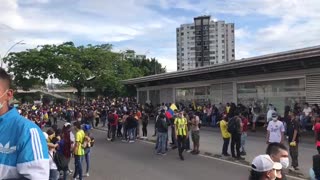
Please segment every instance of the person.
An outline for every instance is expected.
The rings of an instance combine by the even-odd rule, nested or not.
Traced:
[[[228,149],[231,136],[231,135],[228,131],[227,129],[228,125],[228,119],[226,114],[223,114],[222,119],[220,122],[219,121],[221,133],[223,140],[222,155],[226,156],[230,156],[230,154],[228,154]]]
[[[49,180],[58,180],[59,178],[59,173],[56,163],[54,162],[54,158],[55,148],[58,146],[54,146],[50,141],[50,143],[48,142],[49,154],[49,165],[50,167]],[[49,134],[48,134],[45,132],[43,132],[44,136],[47,141],[49,140]]]
[[[290,119],[290,120],[287,125],[287,133],[289,145],[289,151],[292,161],[292,166],[291,170],[293,171],[295,170],[299,170],[298,165],[299,167],[298,160],[298,149],[300,137],[300,128],[299,117],[297,114],[293,114]]]
[[[259,114],[260,110],[258,105],[259,104],[255,103],[251,110],[252,116],[253,114],[252,121],[252,127],[251,131],[254,132],[256,132],[256,124],[258,120],[259,116]]]
[[[116,130],[118,122],[119,115],[118,117],[116,110],[114,109],[112,110],[111,111],[111,112],[108,117],[109,124],[107,125],[111,128],[108,128],[108,140],[114,141],[115,139],[116,134]],[[110,137],[110,133],[111,135],[111,140]]]
[[[101,117],[102,125],[103,123],[102,127],[106,127],[105,126],[107,119],[107,111],[105,107],[103,107],[103,109],[100,115]]]
[[[315,141],[318,153],[319,155],[320,153],[320,118],[316,118],[315,121],[316,121],[314,127],[314,133]]]
[[[156,126],[158,132],[157,133],[157,143],[156,148],[158,156],[159,155],[166,155],[166,149],[167,139],[168,127],[166,118],[164,114],[160,114],[158,119],[156,123],[157,123]]]
[[[190,152],[193,154],[198,154],[200,153],[199,149],[200,143],[200,130],[199,126],[200,120],[199,116],[193,115],[191,115],[191,135],[193,143],[193,150]]]
[[[9,106],[9,102],[13,97],[13,91],[11,88],[11,77],[4,69],[0,68],[0,135],[1,133],[0,144],[4,145],[0,149],[0,179],[49,179],[49,174],[50,170],[49,165],[49,154],[46,140],[42,131],[36,124],[31,121],[26,119],[18,113],[17,109]]]
[[[277,162],[281,163],[282,167],[285,169],[289,167],[289,156],[287,148],[282,144],[280,143],[270,143],[267,148],[266,150],[266,154],[270,155],[271,159],[275,162]],[[282,169],[281,172],[282,177],[277,179],[286,180],[286,176],[283,171]]]
[[[88,177],[89,177],[90,163],[90,157],[91,149],[94,143],[94,138],[92,136],[91,131],[90,133],[91,127],[89,124],[85,124],[83,127],[83,130],[85,133],[84,143],[83,146],[85,154],[85,158],[82,158],[82,160],[85,159],[86,163],[86,172],[85,176]]]
[[[280,172],[282,168],[282,165],[279,163],[272,160],[269,155],[265,154],[264,155],[260,155],[254,158],[251,165],[251,169],[250,173],[249,180],[274,180],[277,178],[281,178],[281,174]]]
[[[186,138],[188,138],[187,134],[188,130],[187,123],[188,125],[186,118],[183,117],[183,111],[179,112],[178,116],[175,120],[174,122],[175,128],[175,133],[178,146],[178,150],[179,156],[181,160],[184,160],[183,154],[182,154],[185,148]]]
[[[247,137],[248,124],[248,120],[245,115],[241,114],[240,116],[242,125],[241,143],[241,150],[240,154],[243,156],[247,155],[246,154],[245,146]]]
[[[98,127],[98,126],[100,122],[100,114],[98,110],[99,109],[95,109],[93,113],[94,113],[94,118],[96,122],[95,121],[95,126],[93,127]]]
[[[60,141],[57,143],[59,144],[57,149],[57,153],[58,153],[61,155],[63,155],[67,162],[67,166],[65,169],[61,169],[63,173],[63,180],[67,180],[68,173],[69,167],[68,165],[70,161],[71,156],[71,152],[74,141],[75,140],[71,140],[74,138],[72,133],[71,130],[71,124],[69,123],[65,123],[62,129],[62,137]]]
[[[79,179],[82,180],[82,175],[83,177],[82,170],[82,165],[81,160],[85,154],[84,150],[83,145],[85,138],[85,134],[81,127],[81,123],[77,121],[72,125],[74,125],[76,133],[75,143],[74,150],[74,155],[75,161],[74,159],[75,167],[75,171],[73,177],[75,180],[78,175],[79,177]]]
[[[147,128],[149,120],[149,116],[143,111],[142,112],[142,128],[143,136],[142,137],[146,139],[147,137]]]
[[[273,115],[275,113],[275,109],[273,105],[271,104],[269,104],[268,109],[267,115],[267,119],[265,120],[267,120],[266,124],[267,126],[269,122],[273,120],[272,114]]]
[[[300,122],[302,127],[302,131],[306,131],[306,128],[307,124],[310,120],[312,116],[312,110],[308,103],[305,103],[304,106],[304,110],[303,108],[302,114],[300,118]]]
[[[314,155],[313,158],[313,165],[311,169],[309,171],[309,175],[311,180],[320,180],[320,155],[318,154],[316,155]]]
[[[130,111],[129,114],[130,114],[127,119],[126,122],[126,128],[128,133],[128,137],[129,143],[134,143],[135,141],[135,136],[136,138],[135,132],[136,132],[135,128],[137,127],[137,120],[136,120],[132,111]]]
[[[284,134],[285,130],[284,126],[282,122],[278,120],[278,116],[276,112],[275,111],[272,115],[272,121],[269,122],[267,128],[267,144],[275,142],[282,143],[284,142]]]
[[[178,117],[178,111],[176,108],[174,111],[174,115],[171,119],[170,121],[171,129],[171,141],[172,141],[171,143],[172,147],[170,148],[175,149],[177,148],[177,141],[176,137],[177,137],[175,129],[176,129],[175,127],[175,123],[174,123],[176,118]]]
[[[244,160],[244,158],[240,156],[242,155],[240,154],[241,142],[241,136],[242,130],[241,123],[241,119],[239,116],[235,116],[229,120],[228,124],[228,130],[231,134],[231,153],[233,158],[240,160]],[[233,127],[233,129],[229,130],[231,129],[229,127]],[[236,150],[236,155],[235,153]]]

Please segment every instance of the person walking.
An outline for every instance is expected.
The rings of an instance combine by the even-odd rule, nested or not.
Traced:
[[[226,156],[230,156],[229,152],[228,154],[228,149],[231,136],[232,135],[228,132],[227,127],[228,129],[228,119],[226,114],[223,114],[222,119],[220,122],[220,127],[221,133],[223,140],[222,155]]]
[[[148,139],[147,138],[147,128],[149,121],[149,117],[143,110],[142,112],[142,130],[143,134],[142,138]]]
[[[175,120],[174,122],[175,128],[176,138],[178,146],[178,150],[179,156],[181,160],[184,160],[183,152],[185,148],[186,139],[188,138],[187,134],[188,130],[188,126],[187,125],[188,123],[185,117],[183,117],[183,111],[179,112],[178,116]]]

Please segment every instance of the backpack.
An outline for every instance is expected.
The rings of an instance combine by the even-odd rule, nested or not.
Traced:
[[[68,170],[68,161],[64,155],[59,153],[54,153],[52,158],[51,153],[50,155],[55,163],[58,169],[58,171],[64,171]]]
[[[114,114],[109,114],[108,119],[109,124],[110,123],[114,123],[115,121],[115,119]]]
[[[228,132],[232,134],[235,133],[236,133],[237,129],[236,124],[236,119],[235,118],[231,118],[228,123],[228,127],[227,128]]]

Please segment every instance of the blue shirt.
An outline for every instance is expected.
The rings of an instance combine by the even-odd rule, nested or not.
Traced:
[[[41,180],[49,180],[49,157],[47,143],[43,134],[41,130],[37,125],[21,116],[15,108],[12,108],[6,113],[0,117],[0,179],[18,179],[23,178]]]

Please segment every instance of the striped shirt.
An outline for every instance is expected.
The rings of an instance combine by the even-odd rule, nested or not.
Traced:
[[[20,179],[25,178],[30,179],[45,180],[49,179],[49,155],[46,141],[44,136],[42,132],[37,125],[30,121],[19,115],[18,111],[14,107],[6,113],[0,117],[0,132],[1,136],[0,141],[0,179]]]
[[[187,134],[187,122],[186,118],[182,117],[184,118],[177,117],[174,122],[176,130],[176,134],[180,136],[186,136]]]

